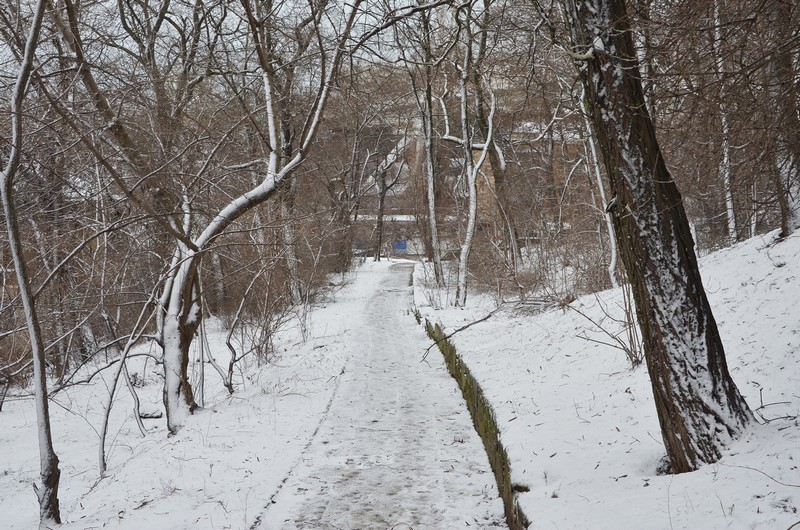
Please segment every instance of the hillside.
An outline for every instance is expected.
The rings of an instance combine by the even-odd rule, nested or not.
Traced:
[[[771,244],[774,234],[753,239],[706,257],[701,263],[702,276],[725,344],[731,374],[761,423],[729,449],[721,462],[684,475],[658,475],[664,452],[646,367],[632,369],[609,335],[621,332],[622,295],[619,290],[583,297],[565,307],[534,315],[517,305],[508,304],[487,320],[458,333],[452,339],[493,404],[511,462],[513,482],[526,491],[519,494],[520,503],[536,528],[676,529],[751,528],[787,529],[800,522],[800,427],[800,364],[796,358],[800,345],[800,315],[795,309],[799,295],[800,238],[796,235],[779,244]],[[447,333],[487,315],[494,307],[488,300],[475,301],[469,310],[450,309],[434,311],[426,304],[424,288],[417,291],[417,304],[426,316],[443,324]]]

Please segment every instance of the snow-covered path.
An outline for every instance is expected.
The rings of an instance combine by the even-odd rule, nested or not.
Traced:
[[[352,322],[346,340],[352,354],[326,415],[301,459],[278,493],[267,506],[255,526],[269,530],[312,529],[410,529],[505,528],[502,505],[485,454],[454,380],[449,376],[438,351],[433,350],[424,363],[420,361],[429,343],[409,312],[412,264],[395,264],[388,268],[369,268],[358,273],[385,275],[361,313],[340,315]]]

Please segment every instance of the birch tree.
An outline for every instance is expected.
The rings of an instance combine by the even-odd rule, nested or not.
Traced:
[[[419,116],[417,155],[422,161],[421,165],[425,184],[425,200],[427,219],[427,239],[425,245],[429,260],[433,263],[434,275],[437,287],[444,286],[444,277],[437,199],[439,185],[436,170],[434,102],[434,87],[438,66],[442,63],[454,40],[445,37],[445,42],[437,42],[436,36],[441,33],[441,28],[436,25],[437,12],[433,10],[422,10],[407,25],[399,27],[395,34],[395,40],[408,73]],[[414,46],[405,46],[401,43],[411,41]]]
[[[586,90],[592,125],[599,142],[613,194],[609,205],[622,258],[632,288],[659,420],[671,470],[675,473],[690,471],[719,459],[726,444],[742,435],[753,421],[753,416],[729,374],[722,342],[700,278],[691,232],[678,190],[665,164],[645,102],[624,0],[566,0],[563,4],[570,30],[572,44],[570,55],[578,63],[581,78]]]
[[[475,57],[474,53],[481,53],[482,32],[475,32],[474,5],[470,4],[466,8],[458,9],[455,15],[455,22],[459,29],[461,58],[453,61],[458,79],[458,90],[460,113],[460,137],[451,136],[448,125],[442,138],[460,146],[463,152],[462,167],[462,176],[465,180],[467,192],[467,216],[460,252],[454,306],[466,306],[469,260],[476,229],[478,208],[477,183],[481,169],[493,144],[493,120],[496,107],[493,95],[488,117],[483,120],[486,124],[486,135],[482,143],[475,140],[480,131],[473,121],[473,115],[469,103],[470,83],[475,91],[491,90],[489,82],[479,70],[480,64],[475,62],[482,56]],[[443,112],[446,116],[447,111],[443,96],[442,101]],[[479,154],[477,161],[474,157],[476,150]]]
[[[712,36],[715,72],[719,86],[719,101],[718,105],[720,122],[721,144],[721,158],[719,164],[719,171],[724,188],[728,236],[731,243],[735,243],[738,239],[738,234],[734,204],[730,136],[730,122],[728,112],[726,82],[726,67],[723,47],[724,43],[722,36],[722,21],[720,13],[720,0],[714,0],[713,10],[714,22],[714,28]]]

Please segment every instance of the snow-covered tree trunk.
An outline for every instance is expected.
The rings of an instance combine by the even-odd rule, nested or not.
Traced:
[[[177,266],[172,272],[168,290],[163,297],[166,301],[161,332],[165,380],[163,394],[168,430],[174,435],[184,424],[188,416],[197,408],[189,378],[188,369],[190,348],[202,316],[197,270],[202,255],[187,249],[182,249],[181,257]]]
[[[466,180],[466,184],[468,196],[467,215],[467,222],[460,251],[455,298],[455,306],[462,307],[466,305],[467,289],[468,263],[473,241],[477,217],[477,180],[479,165],[477,168],[473,158],[472,133],[470,129],[468,101],[468,78],[472,64],[471,44],[468,40],[464,48],[464,63],[460,67],[460,75],[461,133],[461,142],[463,150],[463,176]]]
[[[577,60],[588,98],[592,120],[614,195],[610,205],[621,254],[631,285],[664,442],[672,471],[678,473],[697,469],[700,465],[718,460],[725,445],[742,434],[753,420],[752,413],[729,375],[722,343],[702,284],[689,225],[679,192],[664,162],[645,103],[624,0],[565,0],[564,5],[570,25],[573,46],[572,55]]]
[[[167,414],[167,425],[170,432],[175,433],[182,427],[188,416],[196,407],[188,375],[189,351],[202,317],[202,309],[198,277],[198,269],[205,250],[234,222],[247,212],[270,199],[277,193],[281,183],[289,179],[297,167],[305,160],[313,143],[333,85],[333,79],[345,52],[343,43],[348,40],[361,1],[355,1],[347,8],[342,21],[343,27],[334,49],[320,50],[323,54],[328,53],[325,70],[321,79],[296,152],[278,168],[279,152],[273,149],[270,153],[266,173],[260,183],[252,189],[235,198],[218,212],[215,216],[189,244],[179,243],[174,267],[165,285],[165,291],[161,298],[163,310],[162,334],[165,378],[164,401]],[[273,107],[273,96],[265,66],[264,80],[270,136],[273,141],[277,139],[278,123]],[[253,30],[257,31],[258,23],[250,11],[248,22]],[[184,226],[184,232],[188,234],[188,226]]]
[[[430,238],[430,245],[436,285],[440,287],[444,284],[444,278],[441,246],[438,227],[436,196],[436,173],[434,159],[432,103],[432,95],[428,92],[427,97],[428,104],[426,112],[423,113],[425,164],[426,202],[428,218],[428,226]]]
[[[423,27],[422,40],[424,67],[424,94],[422,98],[416,97],[422,123],[426,193],[426,200],[430,241],[431,259],[433,263],[435,279],[437,287],[441,287],[444,283],[444,275],[441,254],[441,248],[437,218],[436,191],[436,174],[434,150],[433,83],[434,71],[433,64],[434,58],[432,48],[432,34],[430,21],[431,13],[427,11],[422,11],[419,16]]]
[[[58,493],[60,477],[59,460],[53,448],[49,411],[45,355],[45,347],[43,343],[36,307],[23,254],[13,193],[13,185],[20,163],[22,139],[23,104],[33,66],[45,9],[46,0],[39,0],[34,7],[30,23],[30,28],[18,72],[11,95],[11,136],[9,156],[0,173],[0,196],[3,206],[4,217],[9,239],[9,248],[14,267],[30,340],[34,374],[33,379],[36,408],[41,484],[33,486],[39,501],[41,528],[50,527],[61,523]]]

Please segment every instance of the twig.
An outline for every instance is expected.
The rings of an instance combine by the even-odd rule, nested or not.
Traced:
[[[764,472],[758,469],[752,467],[740,465],[724,464],[720,463],[719,465],[728,467],[746,469],[758,472],[776,483],[784,486],[791,487],[800,488],[800,484],[791,484],[782,482],[778,480]]]
[[[440,343],[448,341],[452,337],[458,333],[467,329],[472,326],[482,322],[484,322],[490,318],[504,306],[502,304],[480,319],[467,324],[457,329],[451,333],[440,339],[435,341],[426,349],[424,354],[420,362],[425,361],[430,351],[434,346],[438,346]]]

